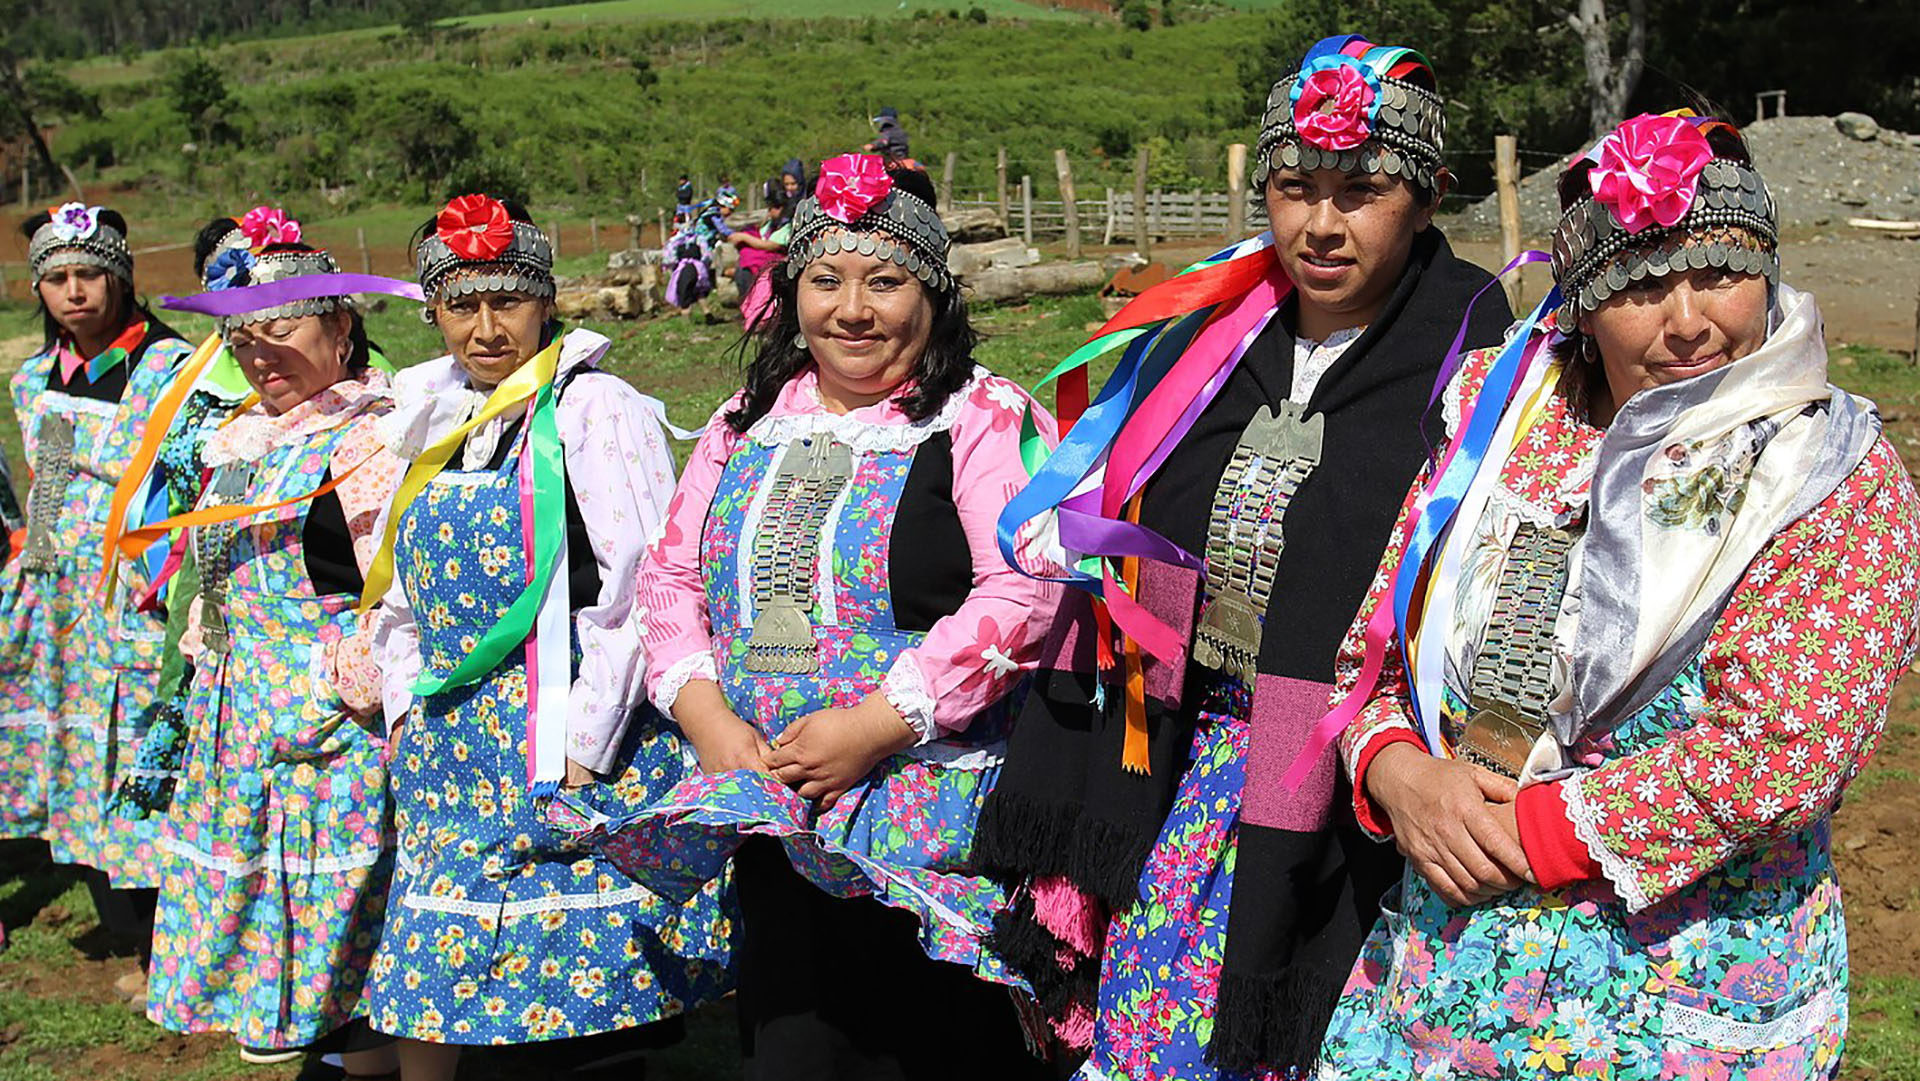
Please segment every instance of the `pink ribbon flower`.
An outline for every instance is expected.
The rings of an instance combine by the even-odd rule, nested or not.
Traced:
[[[1299,83],[1293,113],[1295,127],[1304,142],[1324,150],[1343,151],[1355,148],[1367,139],[1371,130],[1370,119],[1376,92],[1355,64],[1339,63],[1310,72]]]
[[[248,239],[252,248],[256,251],[271,244],[284,243],[297,243],[301,240],[302,232],[299,222],[287,216],[282,209],[262,205],[249,210],[239,222],[240,230]]]
[[[1597,163],[1589,173],[1595,200],[1607,206],[1628,233],[1637,233],[1654,224],[1671,228],[1686,215],[1695,197],[1701,171],[1714,154],[1705,136],[1690,122],[1680,117],[1644,114],[1625,121],[1603,139],[1598,148]]]
[[[844,224],[852,224],[887,197],[893,189],[892,179],[887,175],[881,156],[869,154],[845,154],[823,162],[815,193],[822,211],[832,218]]]
[[[88,206],[80,202],[69,202],[56,209],[51,216],[51,223],[54,227],[56,235],[69,240],[79,240],[92,236],[97,229],[99,208]]]

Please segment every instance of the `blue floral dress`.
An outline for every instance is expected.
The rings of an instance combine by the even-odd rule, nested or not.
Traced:
[[[718,881],[671,902],[630,881],[606,857],[544,826],[527,781],[528,679],[524,644],[479,682],[417,700],[399,733],[395,771],[399,856],[385,932],[369,976],[367,1006],[376,1030],[435,1043],[510,1044],[594,1034],[665,1019],[727,992],[730,928]],[[396,541],[396,571],[417,619],[421,659],[426,673],[449,673],[525,587],[525,545],[515,454],[499,470],[443,471],[405,511]],[[679,738],[648,713],[631,721],[609,784],[592,785],[569,797],[598,812],[629,813],[665,793],[686,771]]]

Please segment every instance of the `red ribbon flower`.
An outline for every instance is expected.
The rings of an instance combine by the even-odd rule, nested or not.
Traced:
[[[1654,224],[1669,228],[1685,217],[1696,195],[1699,175],[1713,155],[1708,139],[1688,120],[1675,116],[1644,114],[1625,121],[1602,140],[1590,178],[1595,199],[1610,208],[1614,216],[1629,233],[1637,233]]]
[[[1343,151],[1357,147],[1369,137],[1371,108],[1376,94],[1357,67],[1349,63],[1341,63],[1311,72],[1301,82],[1293,113],[1295,127],[1304,142],[1324,150]]]
[[[498,259],[511,246],[514,234],[512,220],[503,204],[491,197],[479,193],[456,197],[441,211],[436,220],[436,235],[461,259],[473,261],[490,261]]]
[[[256,251],[275,243],[297,243],[301,240],[302,230],[299,221],[289,218],[282,209],[261,205],[249,210],[239,222],[239,229],[248,240],[251,248]]]
[[[852,224],[889,195],[893,189],[892,179],[887,175],[882,157],[870,154],[845,154],[823,162],[815,193],[822,210],[830,217],[845,224]]]

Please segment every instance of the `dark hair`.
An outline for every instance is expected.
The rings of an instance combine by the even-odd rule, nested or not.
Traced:
[[[920,199],[930,207],[937,206],[937,193],[934,185],[926,172],[891,162],[886,165],[886,170],[895,188],[904,190]]]
[[[1595,385],[1593,381],[1598,372],[1597,348],[1589,345],[1591,340],[1577,325],[1560,328],[1563,335],[1552,344],[1554,358],[1562,365],[1555,391],[1571,404],[1576,415],[1584,417],[1589,414]],[[1594,163],[1583,157],[1574,161],[1558,180],[1557,190],[1561,214],[1592,192],[1590,174]],[[1713,155],[1752,166],[1751,152],[1742,135],[1730,124],[1714,124],[1706,130],[1706,137]],[[1707,102],[1696,98],[1695,111],[1701,115],[1718,115]]]
[[[212,219],[202,226],[195,236],[193,243],[193,263],[196,278],[204,280],[206,264],[226,237],[238,227],[238,223],[234,218],[222,216]]]
[[[795,342],[801,334],[797,312],[798,272],[790,273],[791,263],[768,270],[772,276],[772,316],[747,329],[734,351],[744,362],[743,400],[725,416],[727,425],[741,433],[769,412],[784,386],[814,363],[809,352]],[[974,351],[980,339],[970,322],[965,301],[957,286],[943,292],[929,292],[934,312],[927,346],[907,379],[912,389],[893,399],[910,419],[921,420],[938,412],[972,375]],[[750,361],[744,361],[749,350],[754,354]]]
[[[123,328],[129,325],[138,317],[164,332],[165,336],[176,336],[173,331],[153,315],[144,301],[137,297],[129,283],[122,291],[118,325]],[[47,309],[36,285],[34,298],[42,319],[43,331],[43,349],[51,348],[58,340],[63,329]],[[52,212],[43,209],[24,220],[19,227],[21,233],[29,242],[38,230],[52,221]],[[98,214],[100,224],[113,228],[130,241],[129,227],[123,215],[109,208],[101,207]]]

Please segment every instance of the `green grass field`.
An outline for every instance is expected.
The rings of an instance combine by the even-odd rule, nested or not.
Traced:
[[[1083,13],[1053,8],[1043,3],[1029,3],[1019,0],[808,0],[599,0],[591,2],[465,17],[448,21],[470,27],[546,24],[557,26],[586,23],[646,20],[694,20],[728,18],[867,18],[911,17],[920,12],[941,14],[979,8],[990,16],[1032,19],[1061,18],[1089,18]]]

